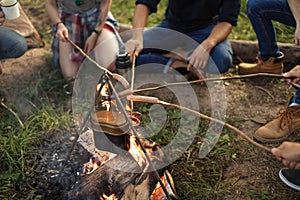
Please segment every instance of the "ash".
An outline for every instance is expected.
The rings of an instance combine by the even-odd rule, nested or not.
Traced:
[[[84,171],[84,164],[88,162],[93,157],[99,159],[102,163],[104,159],[112,158],[114,156],[107,152],[103,152],[96,149],[95,148],[93,137],[93,133],[91,130],[87,129],[79,138],[68,162],[65,164],[65,160],[71,149],[73,144],[76,139],[76,133],[57,133],[48,138],[41,149],[37,162],[34,175],[31,180],[32,180],[31,186],[35,187],[37,191],[37,195],[41,196],[45,199],[52,199],[59,200],[68,198],[68,193],[76,183],[80,181],[85,176]],[[64,170],[60,173],[63,165],[65,165]]]

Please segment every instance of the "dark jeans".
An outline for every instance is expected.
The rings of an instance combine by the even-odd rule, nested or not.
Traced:
[[[300,105],[300,89],[297,89],[295,96],[293,98],[291,103],[295,103]]]
[[[178,32],[170,29],[166,21],[162,21],[157,27],[151,28],[145,31],[144,36],[144,48],[140,55],[137,58],[137,65],[149,64],[150,62],[153,67],[155,71],[166,71],[163,66],[167,64],[170,59],[162,55],[163,53],[172,52],[178,52],[174,50],[179,48],[185,52],[191,53],[195,48],[207,38],[211,32],[214,26],[212,25],[196,31],[185,33]],[[217,45],[211,52],[209,61],[207,65],[204,70],[209,73],[217,74],[226,72],[232,65],[232,56],[233,52],[229,41],[225,40]],[[180,56],[186,60],[187,54],[177,54]],[[156,66],[155,68],[155,63],[158,63],[160,67]],[[153,70],[151,68],[149,71]]]
[[[276,34],[272,21],[273,20],[277,21],[284,24],[291,26],[296,26],[296,23],[288,4],[287,0],[247,0],[247,14],[251,22],[257,37],[259,46],[259,58],[262,60],[267,60],[271,57],[277,57],[281,54],[277,45]]]
[[[16,32],[12,30],[6,28],[2,26],[0,26],[0,60],[10,58],[16,58],[22,56],[26,51],[28,47],[27,44],[26,39],[22,36]]]

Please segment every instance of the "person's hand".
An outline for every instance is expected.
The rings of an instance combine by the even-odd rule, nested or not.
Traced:
[[[2,10],[0,10],[0,25],[2,26],[5,21],[5,16]],[[0,2],[1,3],[1,2]],[[1,5],[1,4],[0,5]]]
[[[85,53],[89,54],[95,47],[97,40],[98,36],[97,34],[93,32],[87,39],[85,43],[84,49],[83,49]]]
[[[125,50],[128,54],[129,55],[131,60],[133,59],[133,55],[137,57],[143,48],[143,40],[141,39],[137,40],[139,39],[132,39],[128,40],[125,44]]]
[[[211,48],[212,48],[210,44],[204,41],[199,45],[187,59],[189,63],[187,69],[189,71],[193,70],[192,69],[192,67],[197,68],[198,68],[202,69],[206,67],[210,54]]]
[[[298,45],[300,45],[300,24],[297,24],[296,27],[294,35],[295,44]]]
[[[68,31],[64,24],[62,23],[58,23],[60,24],[57,24],[56,38],[61,41],[66,42],[67,42],[67,40],[65,40],[69,38]]]
[[[293,69],[288,72],[283,74],[284,77],[287,78],[288,83],[289,82],[299,83],[300,81],[300,65],[297,65],[297,66],[293,68]]]
[[[300,170],[300,143],[290,142],[283,142],[280,146],[271,150],[272,152],[280,162],[281,160],[283,164],[284,165],[289,168],[296,169]]]

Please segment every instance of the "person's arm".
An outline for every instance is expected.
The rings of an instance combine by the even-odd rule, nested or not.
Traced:
[[[287,167],[300,170],[300,143],[290,142],[283,142],[279,147],[275,148],[272,149],[272,153],[275,155],[278,160],[282,161],[283,164]]]
[[[112,2],[112,0],[102,0],[100,6],[100,11],[98,19],[98,22],[95,28],[95,30],[101,32],[103,30],[105,22],[107,18],[109,12],[111,8]]]
[[[148,20],[148,18],[150,11],[149,7],[143,4],[137,4],[134,12],[133,21],[132,19],[133,33],[132,37],[127,43],[126,41],[125,48],[126,50],[132,59],[133,53],[135,53],[135,56],[138,56],[139,52],[142,50],[143,46],[143,32]]]
[[[295,44],[300,45],[300,1],[298,0],[288,0],[288,3],[294,17],[296,22],[295,39]]]
[[[2,26],[5,21],[5,17],[3,12],[0,8],[0,25]],[[2,2],[0,2],[0,7],[2,4]]]
[[[57,39],[62,41],[66,41],[65,37],[66,38],[68,38],[68,31],[67,29],[61,21],[61,20],[58,13],[58,9],[57,5],[56,0],[46,0],[45,6],[46,10],[47,13],[49,17],[52,24],[56,26],[57,31],[56,32],[56,37]]]
[[[94,30],[90,36],[86,41],[85,43],[84,50],[87,54],[88,53],[93,50],[97,42],[97,40],[101,33],[104,27],[105,22],[107,18],[109,12],[111,8],[112,0],[102,0],[100,4],[100,9],[98,18],[98,22],[96,26],[95,28],[94,26]]]
[[[192,66],[196,68],[203,68],[206,66],[211,50],[219,43],[227,39],[233,28],[232,24],[228,22],[219,22],[213,29],[211,33],[208,38],[201,43],[188,58],[189,62],[188,69],[190,71]]]

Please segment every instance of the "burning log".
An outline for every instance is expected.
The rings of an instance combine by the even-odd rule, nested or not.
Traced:
[[[137,172],[141,170],[138,164],[134,160],[130,154],[127,154],[122,156],[118,156],[110,160],[97,169],[92,173],[88,175],[76,186],[74,190],[69,193],[69,199],[98,199],[102,196],[105,195],[109,196],[112,195],[112,191],[118,197],[122,196],[122,194],[127,185],[132,182],[139,176]]]
[[[73,190],[68,193],[69,200],[74,200],[87,199],[91,200],[95,199],[108,200],[112,199],[129,200],[163,200],[167,198],[155,176],[154,172],[148,172],[147,164],[141,164],[133,157],[131,151],[126,154],[119,155],[107,161],[101,166],[85,177],[80,182],[75,185]],[[164,169],[158,170],[162,181],[169,194],[172,198],[177,199],[172,178],[168,171]],[[161,160],[156,156],[152,159],[156,166],[161,165]],[[152,150],[158,147],[156,145],[152,145]],[[147,140],[145,146],[149,147],[150,146]]]

